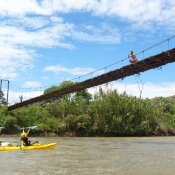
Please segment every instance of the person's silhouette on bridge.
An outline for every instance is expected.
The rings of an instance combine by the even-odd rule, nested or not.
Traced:
[[[130,55],[129,53],[128,58],[131,57],[132,59],[128,61],[132,64],[134,64],[138,62],[138,60],[133,52],[134,51],[130,51]]]
[[[20,101],[21,103],[23,99],[23,98],[22,94],[20,97],[19,95]]]

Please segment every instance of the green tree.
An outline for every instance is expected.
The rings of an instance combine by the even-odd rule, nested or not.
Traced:
[[[7,107],[7,101],[4,97],[4,93],[0,90],[0,106],[2,106],[6,105]]]
[[[49,88],[45,89],[43,93],[44,95],[52,92],[53,91],[58,90],[58,87],[56,86],[52,86]]]
[[[52,92],[58,90],[65,88],[67,88],[72,85],[74,84],[74,82],[68,81],[64,81],[58,86],[53,86],[44,90],[44,94],[43,92],[44,95]],[[61,96],[63,97],[54,98],[44,101],[47,102],[51,102],[55,100],[61,101],[61,99],[64,99],[69,100],[71,96],[69,95],[71,94],[67,94],[65,95]]]
[[[70,81],[63,81],[60,85],[59,87],[58,85],[58,89],[62,89],[65,88],[69,89],[69,87],[75,84],[74,82]],[[71,94],[67,94],[62,96],[62,100],[65,100],[66,102],[70,102],[71,98]]]
[[[91,99],[92,101],[92,94],[91,94],[86,90],[88,89],[83,89],[85,90],[78,91],[75,93],[74,98],[75,101],[80,99],[80,98],[84,101],[88,102],[88,104]]]

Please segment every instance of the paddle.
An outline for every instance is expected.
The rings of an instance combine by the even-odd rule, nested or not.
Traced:
[[[29,129],[29,128],[33,130],[34,129],[38,126],[23,127],[18,126],[16,124],[16,127],[19,128],[17,129],[21,131],[22,129],[23,131],[22,135],[24,132],[24,129]],[[29,130],[28,131],[26,135],[27,136],[28,136]],[[20,148],[22,144],[23,145],[24,140],[20,146]],[[30,146],[30,142],[29,145],[27,146]]]
[[[25,129],[29,129],[29,128],[33,130],[34,128],[35,130],[37,126],[25,127],[23,127],[17,126],[18,130],[20,130],[20,131]]]

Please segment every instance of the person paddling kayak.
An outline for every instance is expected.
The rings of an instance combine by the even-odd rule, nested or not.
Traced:
[[[28,140],[28,136],[30,131],[30,126],[29,129],[26,134],[25,130],[24,132],[24,128],[23,131],[21,135],[21,141],[22,141],[21,145],[24,146],[30,146],[31,142],[32,141]]]
[[[40,142],[36,141],[32,143],[31,142],[28,138],[28,137],[30,130],[32,127],[29,127],[29,131],[28,129],[27,134],[24,130],[24,129],[23,127],[23,132],[21,134],[21,142],[22,140],[21,146],[31,146],[35,144],[35,143],[39,143]]]

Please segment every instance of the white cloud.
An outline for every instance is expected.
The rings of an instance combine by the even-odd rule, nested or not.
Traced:
[[[116,27],[109,25],[111,24],[102,23],[97,27],[90,25],[84,25],[80,27],[78,28],[80,29],[74,30],[72,31],[72,35],[71,35],[74,39],[83,41],[94,42],[102,43],[107,44],[115,44],[120,43],[121,35],[120,37],[119,29],[116,28]]]
[[[35,81],[29,81],[25,82],[22,86],[22,88],[36,88],[41,87],[41,84],[39,82]]]
[[[49,9],[47,10],[39,6],[39,5],[36,0],[26,0],[24,4],[24,1],[22,0],[17,0],[13,1],[9,0],[0,0],[0,5],[1,3],[0,10],[0,14],[3,16],[9,15],[10,16],[14,15],[16,16],[20,15],[22,16],[29,13],[45,14],[49,14]]]
[[[133,0],[124,1],[118,0],[45,0],[38,1],[36,0],[25,0],[0,0],[0,13],[1,17],[0,30],[0,58],[1,62],[0,67],[0,77],[13,80],[19,78],[24,78],[25,71],[33,69],[35,61],[40,55],[38,48],[44,48],[61,47],[69,49],[73,49],[77,47],[72,40],[106,44],[116,44],[120,43],[122,38],[126,41],[134,41],[137,37],[136,31],[140,30],[141,32],[144,30],[150,31],[154,34],[157,30],[164,29],[171,33],[174,33],[175,21],[175,0],[135,0],[133,3]],[[44,70],[56,73],[54,74],[67,73],[73,75],[84,75],[96,70],[92,68],[68,68],[59,65],[55,66],[47,66]],[[90,17],[91,14],[101,20],[96,23],[93,21],[84,21],[81,23],[74,23],[70,20],[66,20],[61,17],[61,14],[70,13],[75,13],[77,12],[81,14],[88,12]],[[32,82],[28,84],[24,84],[24,87],[28,86],[41,86]],[[106,22],[104,18],[106,16],[112,19],[113,23]],[[120,29],[120,23],[122,22],[124,27]]]
[[[56,22],[59,23],[57,22],[63,23],[63,18],[54,16],[51,16],[50,19],[52,22]]]
[[[32,29],[38,29],[44,27],[49,24],[49,20],[48,18],[43,16],[44,17],[38,16],[29,17],[25,16],[20,16],[18,17],[14,17],[16,18],[11,17],[7,18],[3,21],[1,22],[1,26],[16,26],[18,28],[25,29],[23,28]]]
[[[73,68],[67,68],[60,65],[55,65],[57,66],[48,66],[44,68],[44,71],[47,72],[53,72],[55,74],[65,73],[73,75],[78,75],[76,76],[81,75],[85,75],[87,74],[95,71],[95,69],[91,68],[79,68],[81,67]]]
[[[149,0],[135,0],[133,3],[133,0],[122,1],[120,0],[70,0],[45,0],[41,1],[33,0],[26,0],[24,4],[22,0],[17,0],[13,1],[9,0],[0,0],[0,15],[25,15],[29,14],[44,15],[52,15],[58,12],[67,13],[78,11],[82,12],[91,12],[95,15],[100,16],[113,16],[118,17],[124,20],[139,22],[144,21],[152,21],[156,22],[161,21],[172,18],[174,18],[175,12],[175,0],[153,0],[155,1]]]
[[[165,83],[154,84],[156,83],[151,83],[139,84],[139,87],[138,84],[132,84],[116,83],[112,84],[112,89],[118,89],[116,90],[120,93],[123,93],[125,90],[128,95],[130,95],[140,97],[140,94],[142,98],[152,98],[160,96],[165,97],[171,96],[174,95],[175,83],[175,82],[163,82]],[[139,88],[140,86],[140,90]],[[142,89],[142,93],[141,91]]]
[[[0,36],[1,42],[5,43],[9,43],[12,45],[35,46],[38,47],[50,47],[62,45],[65,43],[63,42],[62,44],[61,41],[65,38],[63,37],[69,35],[69,30],[72,30],[72,25],[70,24],[58,24],[57,26],[49,27],[44,28],[36,31],[28,31],[22,28],[13,26],[4,26],[0,27]],[[66,43],[67,45],[69,44],[67,43]]]
[[[4,42],[1,37],[0,35],[0,61],[1,59],[0,70],[0,77],[4,79],[5,78],[12,80],[17,79],[21,72],[25,73],[24,72],[27,70],[29,70],[33,68],[33,62],[32,64],[33,58],[34,57],[36,57],[35,51],[28,49],[28,50],[22,47],[13,45],[13,44],[8,43],[4,44],[5,40]]]
[[[165,97],[174,96],[175,82],[167,83],[168,82],[157,84],[151,83],[147,83],[143,84],[143,88],[142,90],[142,85],[140,85],[140,89],[139,90],[138,84],[128,84],[112,82],[110,83],[109,83],[98,86],[91,88],[88,89],[88,91],[92,94],[94,94],[100,91],[99,90],[101,87],[105,93],[106,92],[113,90],[117,90],[118,93],[121,94],[125,92],[130,96],[135,96],[139,98],[140,98],[140,96],[144,99],[148,98],[151,99],[155,97]],[[141,88],[142,92],[140,90]]]

